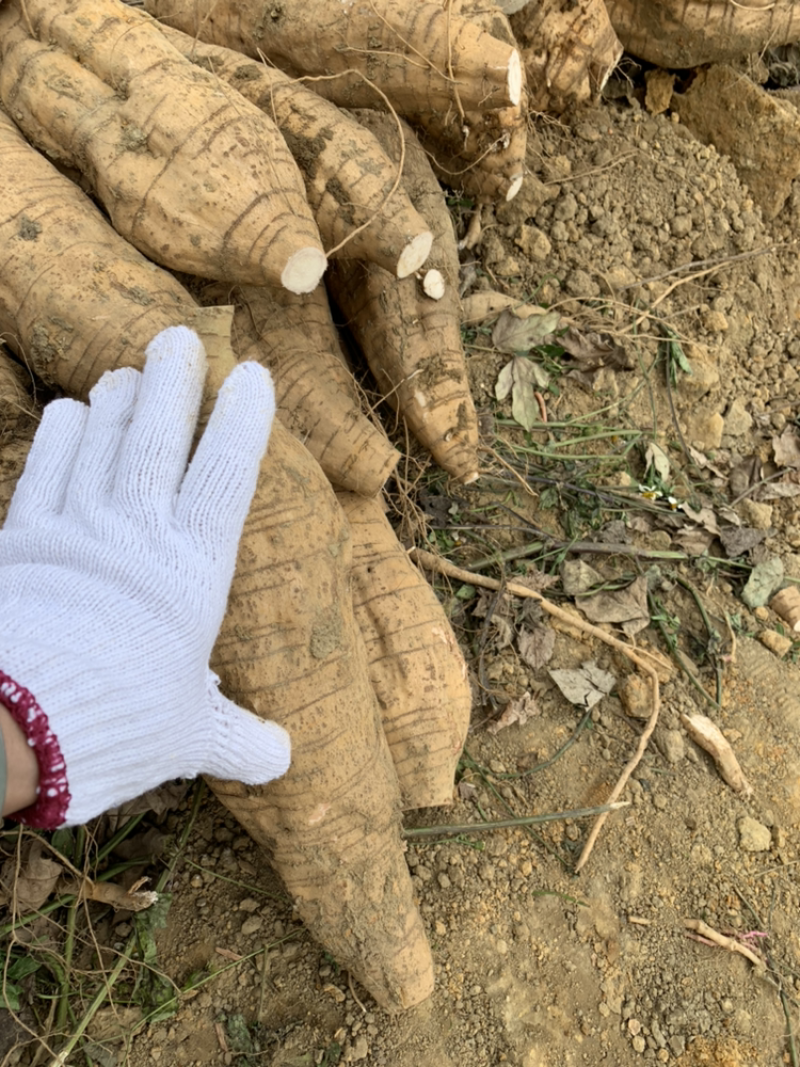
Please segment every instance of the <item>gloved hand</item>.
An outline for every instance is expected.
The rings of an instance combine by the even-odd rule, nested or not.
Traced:
[[[16,816],[31,825],[49,828],[80,823],[167,780],[204,773],[257,785],[283,774],[289,766],[289,736],[279,725],[262,721],[224,698],[207,663],[224,614],[241,534],[274,415],[274,395],[268,373],[256,363],[239,364],[220,390],[213,414],[187,470],[207,364],[201,342],[187,327],[163,330],[148,346],[144,372],[127,369],[105,374],[92,391],[89,406],[70,400],[55,400],[45,411],[0,537],[0,697],[35,748],[41,773],[37,803]]]

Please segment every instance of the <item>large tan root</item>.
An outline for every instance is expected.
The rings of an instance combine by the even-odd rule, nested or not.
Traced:
[[[313,88],[343,107],[375,107],[377,102],[373,81],[400,113],[412,113],[425,107],[446,109],[459,98],[464,108],[499,108],[520,103],[521,69],[517,48],[495,38],[440,4],[418,0],[412,5],[403,0],[357,0],[343,5],[339,0],[283,0],[272,14],[259,0],[146,0],[146,10],[170,25],[207,42],[230,47],[254,57],[264,54],[289,74],[324,77]]]
[[[478,435],[477,418],[469,386],[460,329],[460,304],[458,296],[458,256],[452,224],[441,190],[425,154],[409,127],[403,123],[404,183],[410,198],[436,237],[425,269],[438,270],[444,283],[438,300],[430,297],[416,278],[398,280],[371,264],[343,260],[336,263],[327,278],[328,285],[368,363],[382,394],[402,414],[413,434],[442,468],[459,480],[469,482],[478,477]],[[397,126],[389,117],[371,112],[358,112],[392,160],[399,160],[401,151]]]
[[[456,234],[443,191],[432,169],[428,156],[408,124],[385,113],[369,109],[357,109],[352,113],[362,127],[371,134],[394,166],[403,165],[402,182],[406,192],[416,209],[425,220],[433,235],[433,245],[423,270],[437,269],[445,279],[454,313],[460,314],[458,291],[460,268]]]
[[[13,122],[0,113],[0,336],[47,385],[58,385],[71,395],[83,399],[104,371],[125,365],[141,366],[145,345],[163,328],[184,321],[195,305],[186,290],[169,274],[153,264],[113,231],[89,199],[23,139]]]
[[[402,802],[405,809],[452,804],[456,766],[465,741],[470,718],[471,696],[466,664],[448,620],[432,588],[411,561],[386,518],[381,500],[344,493],[336,494],[348,517],[353,537],[352,587],[356,618],[365,641],[371,682],[380,706],[384,730],[399,779]]]
[[[168,40],[186,57],[216,74],[276,122],[304,177],[308,199],[329,254],[370,260],[402,278],[421,268],[430,250],[432,235],[397,181],[398,173],[369,134],[345,112],[300,83],[267,64],[253,61],[230,49],[204,44],[187,35],[164,27]]]
[[[117,231],[157,263],[185,272],[245,283],[282,285],[297,293],[311,290],[318,282],[327,264],[299,171],[276,127],[267,117],[232,90],[221,94],[219,79],[186,61],[147,18],[114,0],[70,0],[62,6],[38,0],[10,0],[0,8],[0,96],[5,107],[33,143],[53,157],[80,170],[105,207]]]
[[[400,412],[411,432],[442,468],[458,480],[468,484],[479,476],[477,420],[466,374],[459,324],[447,307],[423,295],[415,278],[398,280],[375,266],[351,261],[341,261],[333,265],[327,276],[328,286],[373,373],[381,394]]]
[[[567,5],[560,0],[534,0],[511,17],[511,26],[521,48],[529,88],[529,108],[534,111],[561,113],[570,107],[593,100],[597,97],[622,56],[623,48],[611,24],[604,0],[578,0]],[[650,7],[657,6],[657,1],[646,0]]]
[[[425,106],[408,119],[414,126],[438,176],[447,186],[461,191],[483,202],[512,200],[519,190],[524,177],[529,105],[527,92],[523,84],[520,100],[516,105],[497,109],[467,108],[460,99],[445,110]],[[499,8],[476,0],[453,0],[451,7],[453,13],[465,18],[497,39],[513,46],[517,45],[508,20]]]
[[[270,369],[275,387],[279,416],[293,435],[303,442],[334,485],[363,495],[378,494],[400,458],[384,433],[362,414],[356,385],[341,353],[324,286],[305,296],[296,296],[285,291],[260,287],[243,287],[237,295],[238,306],[234,322],[234,346],[239,359],[256,359]]]
[[[625,50],[642,59],[666,68],[683,69],[711,62],[724,62],[800,40],[800,4],[795,0],[777,0],[761,3],[737,2],[730,0],[605,0],[609,18]]]
[[[390,1011],[408,1007],[427,997],[433,989],[433,965],[401,847],[398,785],[369,678],[365,649],[353,615],[348,579],[352,553],[348,525],[321,470],[306,451],[276,423],[256,495],[244,532],[228,610],[212,660],[229,696],[286,727],[292,737],[292,764],[286,776],[262,788],[212,780],[215,793],[257,841],[269,849],[274,863],[312,935]]]

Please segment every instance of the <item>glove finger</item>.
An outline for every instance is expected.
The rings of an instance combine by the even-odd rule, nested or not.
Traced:
[[[69,399],[60,399],[50,403],[45,409],[28,455],[23,473],[18,482],[9,509],[4,528],[8,530],[29,525],[46,516],[61,513],[64,505],[69,480],[80,446],[88,415],[88,407],[83,403]]]
[[[244,362],[235,368],[220,389],[214,409],[182,484],[176,511],[177,522],[189,529],[218,559],[227,556],[232,573],[238,543],[256,486],[260,464],[266,448],[274,419],[275,401],[271,378],[267,370],[255,362]]]
[[[114,493],[131,510],[140,514],[163,513],[171,509],[186,469],[186,465],[195,430],[206,370],[206,354],[199,337],[186,326],[166,328],[148,344],[136,406],[122,448]]]
[[[130,422],[135,407],[141,375],[136,369],[128,367],[104,374],[91,391],[89,409],[84,432],[69,483],[65,505],[65,512],[84,515],[91,514],[110,497],[125,432]]]
[[[264,784],[286,773],[290,765],[291,746],[288,732],[274,722],[263,720],[232,702],[219,691],[217,676],[209,669],[207,677],[207,696],[213,727],[212,751],[198,772],[251,785]]]

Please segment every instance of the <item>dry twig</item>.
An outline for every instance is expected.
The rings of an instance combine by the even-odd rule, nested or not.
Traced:
[[[608,634],[598,627],[588,623],[550,602],[538,592],[513,582],[504,583],[459,567],[442,558],[420,549],[411,548],[411,556],[423,567],[456,580],[497,591],[501,588],[511,595],[535,599],[546,613],[565,624],[603,642],[621,652],[647,674],[652,684],[653,700],[653,709],[639,740],[636,751],[623,770],[606,803],[611,804],[618,800],[631,775],[641,760],[657,723],[660,705],[660,691],[657,670],[623,641]],[[576,874],[585,865],[608,814],[604,813],[597,817],[575,868]]]
[[[684,919],[684,925],[687,930],[692,931],[688,936],[707,944],[712,944],[742,955],[753,963],[757,967],[763,970],[765,966],[764,960],[749,948],[736,939],[722,934],[715,930],[703,921],[696,919]]]

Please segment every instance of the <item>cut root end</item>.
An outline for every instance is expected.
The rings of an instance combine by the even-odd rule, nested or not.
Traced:
[[[514,107],[521,102],[522,88],[522,66],[519,52],[514,50],[510,58],[508,68],[508,96],[511,103]]]
[[[426,272],[422,279],[422,288],[425,295],[434,300],[440,300],[445,295],[446,287],[445,279],[442,273],[436,269],[431,269]]]
[[[323,252],[313,247],[307,247],[290,256],[281,274],[281,284],[289,291],[296,294],[306,294],[314,291],[322,278],[327,265],[327,260]]]
[[[433,240],[433,234],[427,230],[414,237],[403,250],[398,259],[396,270],[397,279],[405,278],[420,269],[427,259],[431,251]]]
[[[508,189],[505,196],[506,202],[508,202],[515,198],[520,190],[523,183],[524,177],[523,173],[511,178]]]

